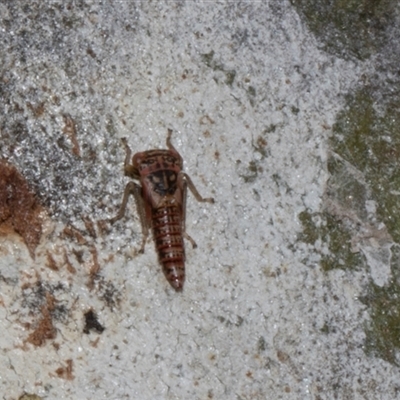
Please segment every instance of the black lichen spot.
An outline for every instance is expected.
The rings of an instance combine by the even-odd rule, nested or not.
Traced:
[[[100,297],[110,309],[114,309],[120,302],[121,293],[120,292],[117,288],[111,281],[107,281],[102,277],[100,277],[98,281],[98,293]]]
[[[104,330],[105,329],[99,322],[96,315],[93,310],[88,310],[84,315],[85,321],[85,325],[83,331],[85,334],[89,334],[90,331],[96,331],[96,332],[101,334]]]

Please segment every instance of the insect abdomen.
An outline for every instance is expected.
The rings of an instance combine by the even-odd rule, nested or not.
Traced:
[[[182,219],[180,210],[174,205],[162,207],[152,211],[152,229],[158,255],[159,261],[162,266],[165,277],[174,289],[178,291],[182,290],[185,278],[185,267],[184,263],[185,259],[184,246],[182,234]]]

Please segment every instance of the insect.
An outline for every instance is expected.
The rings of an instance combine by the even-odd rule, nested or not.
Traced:
[[[122,139],[126,152],[124,167],[125,175],[141,183],[129,182],[125,189],[121,206],[117,215],[109,221],[113,223],[123,218],[130,194],[134,196],[142,227],[143,235],[140,253],[144,252],[145,245],[151,228],[159,261],[162,267],[164,275],[172,287],[177,291],[182,291],[185,278],[185,254],[183,238],[189,240],[194,248],[198,247],[194,240],[186,233],[185,226],[187,187],[199,202],[215,203],[213,198],[203,198],[197,190],[190,177],[182,171],[183,161],[181,156],[171,143],[172,130],[168,129],[166,144],[169,150],[161,149],[155,149],[137,153],[132,157],[132,161],[130,165],[131,155],[131,150],[127,143],[126,137]]]

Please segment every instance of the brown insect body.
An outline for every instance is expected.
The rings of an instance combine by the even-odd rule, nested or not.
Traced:
[[[154,238],[159,260],[166,278],[173,288],[178,291],[182,290],[185,278],[185,254],[183,237],[187,238],[196,248],[194,240],[185,232],[185,217],[187,185],[198,201],[214,203],[213,198],[202,198],[189,177],[182,170],[183,159],[169,141],[173,131],[169,130],[167,140],[168,150],[151,150],[135,154],[132,159],[132,164],[129,164],[131,152],[125,140],[126,155],[125,164],[125,174],[140,182],[140,186],[131,181],[126,187],[122,204],[118,215],[110,221],[114,222],[123,217],[129,195],[134,194],[143,229],[143,240],[140,252],[143,252],[150,228]]]
[[[168,150],[151,150],[136,154],[133,158],[132,163],[139,173],[147,220],[151,222],[152,229],[159,260],[166,278],[176,290],[182,290],[185,277],[185,256],[182,232],[183,198],[183,184],[178,182],[178,177],[182,167],[182,161],[178,153]]]

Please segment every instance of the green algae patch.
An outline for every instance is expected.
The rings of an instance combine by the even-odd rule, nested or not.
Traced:
[[[394,241],[400,244],[400,116],[400,102],[388,104],[383,110],[378,111],[372,96],[367,90],[362,90],[348,98],[346,110],[339,115],[333,129],[334,134],[331,139],[330,146],[333,152],[346,164],[359,184],[352,187],[353,196],[359,197],[359,193],[364,190],[368,197],[376,203],[377,207],[376,212],[380,221],[384,223]]]
[[[365,350],[368,355],[381,358],[400,367],[400,359],[398,356],[400,349],[400,246],[396,244],[391,247],[392,254],[391,263],[392,280],[389,284],[381,287],[372,283],[368,286],[367,294],[359,299],[369,308],[370,321],[365,326],[366,339],[365,342]]]
[[[395,8],[398,0],[330,0],[326,1],[312,0],[291,0],[292,4],[316,37],[322,41],[324,49],[330,53],[344,58],[355,57],[361,60],[366,59],[379,50],[387,41],[387,27],[394,23]]]
[[[365,297],[361,298],[361,301],[368,306],[371,320],[366,326],[365,333],[366,331],[365,350],[368,355],[376,356],[400,367],[400,358],[396,356],[400,349],[400,286],[397,282],[393,282],[388,286],[380,287],[374,284],[371,284]]]
[[[358,245],[365,235],[375,235],[378,242],[385,241],[400,243],[400,103],[391,102],[379,108],[372,94],[368,89],[363,89],[346,98],[346,105],[337,118],[329,144],[331,150],[327,165],[330,176],[327,185],[324,201],[324,208],[322,212],[312,214],[307,211],[301,213],[298,217],[304,228],[299,240],[326,249],[325,253],[321,251],[321,264],[324,270],[336,268],[357,268],[365,264],[365,258],[360,253]],[[386,230],[378,228],[380,223],[384,223]]]
[[[366,221],[368,217],[366,206],[366,202],[369,198],[370,192],[363,179],[362,175],[357,173],[350,164],[340,157],[331,156],[328,160],[328,169],[330,176],[328,183],[327,197],[329,198],[329,202],[336,205],[334,211],[331,206],[332,211],[340,215],[347,216],[347,219],[356,223],[361,220]]]
[[[364,257],[361,253],[352,251],[351,244],[351,231],[345,220],[341,220],[337,217],[327,212],[319,213],[310,213],[306,211],[299,214],[299,219],[303,227],[303,231],[299,236],[299,240],[319,248],[318,252],[321,256],[320,264],[323,270],[327,271],[338,268],[343,269],[359,269],[365,265],[365,261]]]
[[[400,271],[400,110],[400,101],[394,97],[390,100],[378,101],[376,93],[368,88],[364,88],[346,97],[346,105],[338,115],[333,128],[333,134],[329,142],[330,152],[327,165],[330,176],[327,185],[324,201],[324,211],[319,213],[302,212],[299,217],[304,229],[299,239],[314,246],[321,255],[321,267],[326,271],[336,268],[349,269],[370,268],[364,255],[366,250],[371,249],[371,239],[375,244],[377,253],[382,246],[388,246],[391,274],[388,283],[379,285],[371,278],[360,301],[368,307],[370,319],[365,326],[365,350],[368,355],[378,357],[395,365],[400,366]]]

